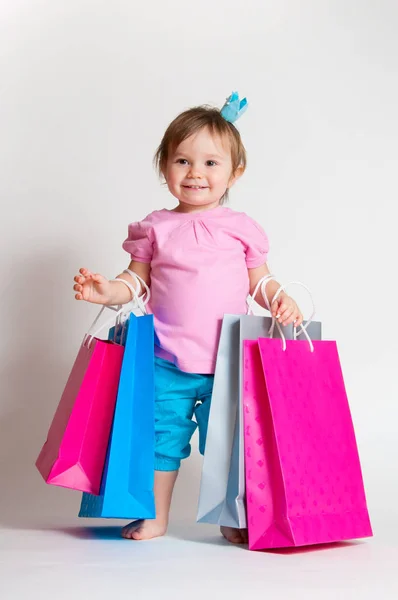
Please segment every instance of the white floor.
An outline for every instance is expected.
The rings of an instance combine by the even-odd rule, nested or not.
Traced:
[[[27,447],[25,460],[7,460],[11,452],[0,455],[0,600],[49,600],[122,600],[126,599],[191,600],[239,599],[252,600],[398,600],[398,490],[396,440],[385,436],[362,445],[361,450],[369,508],[374,534],[374,538],[348,543],[287,551],[251,552],[245,547],[232,546],[222,539],[216,527],[194,523],[199,491],[201,460],[195,448],[191,459],[183,463],[173,499],[170,529],[166,537],[146,542],[127,541],[119,537],[121,522],[77,518],[81,494],[45,484],[30,460],[35,451]]]
[[[26,598],[33,600],[94,598],[98,600],[106,599],[139,598],[181,599],[245,598],[340,599],[370,599],[387,600],[398,599],[398,587],[396,571],[398,566],[397,522],[393,524],[386,518],[378,523],[379,533],[371,540],[298,550],[270,552],[249,552],[246,547],[234,547],[220,538],[215,527],[192,523],[173,525],[166,537],[146,542],[131,542],[119,538],[120,527],[86,520],[74,520],[69,523],[49,522],[32,526],[15,523],[0,530],[0,599],[7,600]]]

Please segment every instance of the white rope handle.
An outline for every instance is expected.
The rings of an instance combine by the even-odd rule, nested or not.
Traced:
[[[128,274],[132,278],[136,285],[135,289],[130,282],[123,278],[119,277],[112,280],[113,281],[120,281],[126,285],[130,290],[132,294],[131,302],[133,302],[133,308],[139,308],[145,316],[147,313],[146,307],[151,297],[151,293],[149,288],[145,281],[137,274],[129,269],[125,269],[123,272]],[[140,293],[143,288],[145,289],[144,293],[141,296]]]
[[[120,281],[128,287],[132,294],[131,303],[131,310],[130,309],[125,313],[121,312],[117,317],[115,326],[114,339],[115,341],[117,338],[117,330],[122,327],[121,337],[120,338],[122,344],[123,342],[123,337],[125,333],[125,322],[122,321],[124,315],[128,316],[133,309],[137,308],[141,311],[143,315],[148,315],[146,307],[150,299],[151,295],[150,290],[145,281],[137,274],[129,269],[125,269],[124,272],[128,274],[132,278],[136,285],[135,289],[130,282],[125,279],[120,277],[113,279],[113,281]],[[145,288],[145,294],[139,295],[143,288]]]
[[[150,289],[149,288],[145,281],[137,274],[131,270],[126,268],[123,272],[128,274],[129,275],[138,282],[138,285],[141,284],[141,290],[143,285],[144,289],[145,287],[145,291],[143,295],[144,297],[146,294],[145,303],[146,304],[149,302],[151,295]],[[138,293],[138,288],[137,291]]]
[[[275,275],[269,274],[260,279],[253,293],[248,300],[248,309],[247,314],[249,315],[253,314],[253,307],[255,303],[255,299],[261,286],[261,290],[264,301],[268,310],[270,310],[268,299],[265,292],[267,283],[272,280],[275,280]]]
[[[123,283],[128,287],[131,292],[132,296],[130,301],[132,304],[132,308],[139,308],[144,315],[148,314],[147,313],[146,306],[148,300],[142,300],[142,297],[139,296],[136,289],[129,282],[122,278],[116,278],[111,281],[119,281]],[[131,310],[127,311],[131,313]]]
[[[308,341],[312,353],[314,350],[312,342],[306,330],[313,319],[315,314],[315,306],[311,292],[307,286],[298,281],[293,281],[279,287],[273,298],[270,305],[266,292],[266,285],[272,280],[276,280],[275,275],[269,274],[260,279],[253,293],[248,300],[248,309],[247,314],[250,315],[253,313],[253,306],[255,302],[255,298],[260,288],[266,308],[271,312],[271,307],[274,302],[285,289],[289,286],[295,284],[299,285],[305,288],[310,297],[312,305],[312,313],[305,326],[300,325],[300,330],[298,333],[296,327],[293,327],[293,339],[296,340],[298,336],[304,334]],[[283,330],[276,318],[272,316],[272,322],[268,333],[272,339],[276,325],[282,340],[283,350],[286,351],[286,339],[284,335]]]
[[[125,309],[120,307],[116,308],[111,306],[104,305],[94,320],[92,324],[85,335],[83,341],[83,345],[85,345],[88,339],[87,347],[89,348],[91,344],[93,339],[97,336],[100,331],[114,322],[118,317]],[[114,315],[92,333],[93,330],[96,325],[102,314],[106,308],[113,311],[116,311],[116,315]]]
[[[261,293],[265,304],[267,308],[271,314],[272,320],[270,328],[268,332],[271,338],[273,337],[275,324],[281,336],[284,351],[286,348],[285,338],[280,325],[276,319],[272,315],[271,311],[271,307],[266,294],[266,285],[272,280],[277,280],[273,274],[270,274],[260,279],[258,283],[249,302],[249,309],[247,314],[251,316],[254,302],[259,289],[261,286]],[[275,299],[274,295],[271,305]],[[280,293],[280,290],[277,291]]]

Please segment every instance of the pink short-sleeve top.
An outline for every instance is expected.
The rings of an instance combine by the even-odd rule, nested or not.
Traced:
[[[249,291],[248,269],[261,266],[266,262],[269,244],[267,237],[261,226],[243,212],[238,212],[226,207],[220,206],[213,209],[194,213],[181,213],[165,209],[153,212],[140,222],[131,223],[128,228],[128,236],[122,246],[131,256],[131,260],[151,264],[151,299],[147,311],[154,315],[155,331],[155,355],[170,361],[187,373],[214,374],[221,325],[224,314],[245,314],[247,310],[246,302]]]

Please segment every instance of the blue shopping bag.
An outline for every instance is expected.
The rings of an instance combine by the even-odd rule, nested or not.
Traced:
[[[114,418],[99,496],[83,493],[79,517],[94,517],[132,519],[156,518],[153,488],[154,480],[154,329],[153,315],[135,316],[132,312],[124,327],[123,340],[125,349],[120,378]],[[109,337],[113,337],[112,329]]]

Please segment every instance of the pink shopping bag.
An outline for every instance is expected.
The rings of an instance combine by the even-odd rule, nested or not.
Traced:
[[[249,546],[251,550],[325,543],[372,536],[354,430],[340,365],[336,343],[332,341],[313,341],[313,352],[308,341],[286,341],[286,351],[278,338],[244,342],[244,393],[245,461]]]
[[[47,438],[36,462],[36,466],[47,483],[99,495],[100,487],[115,406],[121,367],[124,349],[122,345],[86,336],[79,351],[49,430]]]

